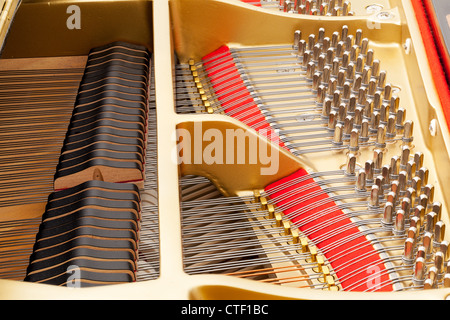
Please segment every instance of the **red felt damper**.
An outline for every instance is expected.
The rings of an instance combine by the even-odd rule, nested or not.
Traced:
[[[256,0],[240,0],[243,2],[254,5],[255,6],[261,7],[261,5],[260,1]]]
[[[203,65],[220,103],[224,109],[225,113],[263,134],[270,140],[277,143],[282,147],[286,148],[283,142],[279,139],[278,135],[271,127],[258,107],[246,86],[241,78],[230,51],[227,46],[223,46],[207,55],[202,58]]]
[[[344,290],[353,291],[393,291],[392,285],[383,261],[378,252],[350,219],[336,204],[330,197],[309,175],[305,170],[301,169],[293,174],[267,186],[265,190],[277,206],[283,208],[283,204],[292,203],[292,205],[286,205],[282,212],[286,215],[291,214],[290,219],[324,254],[331,265]],[[286,187],[280,187],[287,182]],[[292,187],[289,182],[293,183]]]
[[[429,6],[429,2],[421,0],[412,0],[411,2],[414,10],[424,45],[436,89],[440,100],[447,125],[447,130],[450,130],[450,87],[447,81],[446,72],[450,72],[450,71],[445,69],[440,56],[437,43],[434,41],[438,38],[434,36],[432,26],[430,25],[429,14],[430,7]]]

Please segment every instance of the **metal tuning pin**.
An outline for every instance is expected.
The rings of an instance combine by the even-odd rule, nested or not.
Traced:
[[[410,238],[405,239],[404,250],[402,257],[402,260],[404,264],[409,266],[414,264],[414,249],[415,243],[414,239]]]
[[[441,280],[444,274],[444,261],[445,263],[444,255],[441,251],[437,251],[435,254],[434,259],[434,265],[436,269],[437,277],[438,280]]]
[[[430,233],[434,232],[435,225],[437,221],[437,214],[434,212],[430,212],[426,214],[425,219],[425,232],[429,232]]]
[[[399,168],[399,157],[397,156],[393,156],[391,159],[390,163],[391,171],[391,180],[395,180],[398,178]]]
[[[430,232],[425,232],[422,239],[422,242],[425,249],[425,256],[426,260],[428,260],[430,259],[432,255],[433,243],[433,234]]]
[[[383,165],[383,167],[381,169],[381,173],[384,179],[386,185],[389,185],[391,180],[391,169],[390,165]]]
[[[358,129],[355,128],[351,130],[350,135],[350,139],[349,148],[350,152],[357,152],[359,149],[359,134],[360,134]]]
[[[335,124],[334,133],[332,144],[335,146],[342,146],[343,144],[343,139],[342,141],[343,135],[343,124],[339,123]]]
[[[445,231],[445,223],[442,221],[437,221],[434,228],[434,239],[433,246],[435,247],[439,247],[442,241],[444,241]]]
[[[350,153],[348,156],[347,164],[345,174],[347,176],[353,176],[355,175],[356,161],[356,157],[355,155]]]
[[[424,289],[432,289],[436,287],[437,272],[436,267],[433,266],[429,268],[428,275],[424,282],[423,287],[424,285]]]
[[[414,209],[414,216],[420,219],[420,225],[422,226],[424,225],[425,215],[425,208],[423,206],[419,205],[417,205]]]
[[[383,217],[381,220],[381,224],[385,227],[390,228],[393,226],[394,222],[393,223],[394,215],[394,206],[392,202],[386,202],[385,204]]]
[[[378,174],[381,173],[381,168],[383,160],[383,151],[379,149],[375,149],[373,155],[374,170],[374,174]]]
[[[437,215],[437,219],[440,220],[441,220],[442,204],[439,202],[436,201],[432,203],[432,210],[434,213],[435,211]]]
[[[298,50],[299,48],[299,43],[301,39],[301,32],[300,30],[296,30],[294,33],[294,41],[293,48],[294,50]]]
[[[365,166],[364,168],[366,176],[366,183],[368,184],[372,184],[374,180],[374,164],[372,160],[369,160],[365,162]]]
[[[409,160],[410,152],[410,147],[408,146],[402,146],[400,161],[400,170],[406,170],[406,166]]]
[[[424,258],[420,257],[418,258],[417,258],[415,262],[414,267],[413,283],[416,285],[422,286],[425,280],[427,266],[426,268],[426,262]]]
[[[368,205],[370,209],[378,209],[379,207],[379,197],[380,191],[378,186],[376,185],[372,185],[369,201],[369,205]]]
[[[405,213],[403,210],[399,209],[398,209],[396,213],[393,229],[393,231],[394,235],[399,236],[401,236],[405,234]]]
[[[404,214],[405,223],[408,224],[409,224],[410,220],[410,199],[407,197],[403,197],[401,203],[401,209],[403,210]]]
[[[365,192],[366,190],[366,174],[364,170],[362,169],[360,169],[357,176],[355,189],[359,192]]]
[[[409,120],[407,121],[405,121],[404,127],[404,131],[403,135],[402,140],[406,146],[407,145],[410,144],[413,140],[413,121]]]

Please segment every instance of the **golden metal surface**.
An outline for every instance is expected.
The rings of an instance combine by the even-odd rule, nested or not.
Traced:
[[[74,289],[0,279],[0,299],[124,299],[368,299],[444,299],[450,293],[450,289],[429,290],[416,292],[374,293],[335,292],[334,279],[326,277],[331,291],[324,291],[278,286],[219,275],[187,275],[183,270],[181,238],[180,205],[178,191],[180,174],[203,174],[212,178],[217,187],[226,194],[251,194],[268,183],[288,174],[301,166],[317,170],[329,167],[329,162],[319,155],[296,159],[286,152],[280,151],[283,171],[273,177],[257,175],[258,165],[250,169],[227,165],[222,166],[186,165],[179,166],[171,159],[176,148],[175,129],[181,128],[193,131],[195,121],[202,121],[205,128],[225,129],[242,127],[236,121],[225,116],[176,114],[173,93],[173,71],[176,53],[181,62],[195,61],[224,44],[234,47],[275,44],[290,44],[295,30],[300,28],[304,34],[315,33],[320,26],[331,32],[348,25],[351,33],[360,27],[388,74],[389,82],[398,86],[401,103],[407,110],[407,118],[414,120],[414,146],[425,154],[425,164],[430,170],[430,181],[436,188],[435,198],[443,202],[443,221],[449,223],[450,194],[446,189],[450,179],[450,149],[449,132],[442,113],[412,9],[407,0],[384,2],[393,18],[389,20],[381,20],[375,15],[331,18],[292,16],[282,13],[265,11],[231,0],[166,0],[144,1],[24,1],[14,21],[1,58],[83,55],[92,47],[116,40],[125,40],[145,45],[154,52],[158,147],[158,203],[160,215],[160,277],[154,280],[96,288]],[[82,17],[80,30],[70,30],[66,28],[67,8],[72,3],[80,6]],[[346,154],[336,152],[333,163],[337,167],[346,163]],[[429,125],[434,118],[437,124],[436,132],[430,132]],[[399,144],[389,147],[389,154],[399,151]]]

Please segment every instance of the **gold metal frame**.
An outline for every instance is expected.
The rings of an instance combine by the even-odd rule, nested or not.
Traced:
[[[379,20],[376,14],[350,17],[321,17],[293,16],[285,13],[271,12],[244,4],[236,0],[165,0],[143,1],[134,0],[98,1],[23,1],[15,19],[1,58],[23,58],[33,56],[85,55],[91,47],[115,40],[127,40],[147,45],[154,52],[158,147],[158,198],[160,225],[160,276],[156,280],[94,288],[74,289],[6,280],[0,280],[0,299],[271,299],[445,299],[450,293],[450,288],[412,292],[384,293],[334,292],[282,287],[218,275],[188,275],[183,271],[180,212],[178,189],[179,175],[186,173],[204,173],[205,169],[194,166],[180,166],[169,160],[177,144],[173,137],[176,128],[192,128],[193,121],[208,121],[208,125],[221,129],[240,127],[237,121],[223,116],[176,114],[174,105],[173,74],[175,55],[184,63],[189,59],[198,60],[221,45],[244,46],[283,43],[291,43],[294,30],[301,29],[304,34],[316,32],[319,26],[335,31],[345,24],[353,31],[360,27],[388,72],[389,81],[400,87],[400,99],[408,109],[408,117],[416,122],[414,146],[424,153],[431,174],[430,179],[436,186],[436,198],[441,199],[447,213],[450,203],[450,194],[445,187],[450,181],[450,171],[436,169],[450,167],[450,136],[437,96],[417,24],[409,0],[388,1],[392,20]],[[232,167],[210,168],[207,174],[215,179],[216,185],[227,194],[238,194],[244,190],[266,185],[268,181],[248,179],[244,184],[220,178],[232,172]],[[79,5],[83,13],[81,30],[64,30],[67,6],[74,3]],[[302,163],[285,152],[280,150],[286,170],[281,176],[305,164],[316,169],[323,166],[323,160],[313,157]],[[429,125],[434,118],[438,126],[435,132],[430,132]],[[335,156],[345,164],[345,154]],[[34,30],[31,42],[29,29]],[[450,223],[448,213],[444,221]],[[245,176],[254,175],[250,170]]]

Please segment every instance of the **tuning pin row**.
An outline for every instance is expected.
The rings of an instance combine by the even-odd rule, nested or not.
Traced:
[[[340,34],[336,31],[331,38],[325,37],[325,30],[321,27],[317,36],[313,34],[309,35],[307,40],[301,40],[301,31],[296,31],[294,35],[294,46],[298,51],[299,58],[306,72],[306,78],[311,82],[313,93],[317,94],[316,104],[321,110],[321,117],[328,120],[327,128],[333,132],[332,145],[340,148],[346,140],[350,142],[349,147],[351,152],[356,152],[359,148],[359,142],[368,142],[370,134],[375,136],[374,146],[382,149],[386,147],[386,142],[394,139],[397,134],[403,132],[402,142],[409,146],[412,140],[412,121],[405,121],[405,110],[399,107],[399,98],[392,95],[392,86],[386,83],[386,73],[380,70],[380,60],[373,60],[373,51],[368,49],[368,41],[362,37],[362,30],[357,30],[355,37],[348,34],[348,27],[344,25]],[[359,132],[359,138],[355,139],[355,134]]]
[[[278,6],[280,11],[299,14],[310,15],[333,16],[349,16],[354,14],[351,10],[350,1],[334,0],[280,0]]]

